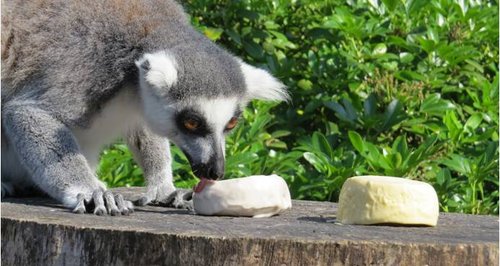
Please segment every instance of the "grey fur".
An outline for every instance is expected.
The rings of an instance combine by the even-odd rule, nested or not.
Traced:
[[[173,186],[170,149],[170,146],[168,140],[152,133],[146,128],[129,133],[127,140],[128,145],[136,160],[143,170],[144,175],[146,180],[147,190],[146,194],[141,197],[137,203],[137,205],[143,206],[151,202],[162,202],[172,193],[177,189]]]
[[[82,0],[42,0],[38,1],[12,1],[20,3],[13,4],[8,1],[2,9],[5,22],[2,28],[2,93],[8,99],[23,92],[33,93],[34,88],[41,108],[49,110],[68,126],[86,126],[93,114],[109,100],[127,82],[136,82],[137,72],[134,61],[139,59],[141,55],[167,49],[172,51],[179,60],[179,69],[182,86],[178,87],[170,94],[178,98],[194,95],[218,96],[222,93],[227,94],[244,92],[244,86],[237,62],[231,55],[216,46],[190,27],[186,16],[181,7],[175,2],[166,0],[112,0],[104,1]],[[73,99],[84,99],[77,102]]]
[[[283,86],[262,70],[252,78],[254,70],[210,41],[192,28],[181,6],[172,0],[51,0],[21,1],[2,1],[2,197],[21,191],[30,186],[34,186],[73,209],[74,213],[91,212],[98,214],[127,214],[133,211],[133,206],[120,195],[112,196],[95,176],[95,159],[88,141],[101,145],[100,139],[105,139],[100,129],[113,128],[105,123],[116,116],[124,120],[116,121],[125,125],[127,132],[115,137],[125,137],[136,159],[144,171],[148,192],[142,196],[140,203],[170,202],[177,207],[190,208],[189,191],[176,191],[172,181],[171,162],[168,138],[186,152],[193,165],[207,165],[223,159],[224,124],[252,98],[279,100],[287,97]],[[203,114],[210,133],[205,136],[195,136],[182,131],[175,121],[176,115],[185,108],[211,111]],[[231,105],[220,109],[204,109],[201,100],[221,99]],[[170,67],[168,73],[161,73],[163,65],[152,65],[147,57],[162,52],[160,59]],[[165,80],[152,84],[147,77],[159,72]],[[121,109],[130,113],[134,118],[120,117]],[[255,80],[266,79],[260,87]],[[208,117],[218,117],[214,123]],[[226,116],[220,116],[219,112],[226,112]]]

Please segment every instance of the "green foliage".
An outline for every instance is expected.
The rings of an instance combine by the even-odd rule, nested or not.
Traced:
[[[133,157],[127,146],[121,143],[117,143],[102,152],[97,171],[99,178],[103,181],[110,187],[135,186],[144,186],[143,174],[141,168],[134,162]]]
[[[429,182],[437,189],[442,211],[498,214],[498,102],[498,3],[494,1],[413,0],[409,1],[387,0],[380,1],[246,0],[237,1],[209,0],[186,0],[185,5],[195,26],[208,37],[250,63],[269,70],[289,87],[293,97],[291,104],[252,103],[244,113],[244,120],[227,139],[227,153],[226,172],[228,177],[276,173],[286,178],[295,199],[337,200],[339,191],[346,178],[356,175],[371,174],[400,176]],[[185,158],[174,148],[174,170],[177,185],[189,187],[196,183]],[[122,166],[121,171],[100,171],[116,178],[110,184],[121,184],[122,176],[135,171],[133,166]],[[130,184],[137,184],[131,173]],[[121,148],[114,153],[127,154]],[[119,159],[126,165],[131,160]]]

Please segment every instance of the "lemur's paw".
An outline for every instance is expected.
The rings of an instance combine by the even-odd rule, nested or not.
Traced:
[[[193,204],[192,196],[194,192],[190,189],[178,189],[172,193],[163,201],[159,203],[164,206],[177,208],[180,209],[186,209],[191,211],[194,209]]]
[[[137,206],[143,206],[147,205],[158,206],[160,205],[160,202],[164,201],[175,189],[172,184],[171,186],[170,186],[166,184],[163,184],[159,185],[151,186],[147,188],[147,192],[143,194],[140,198],[133,202]]]
[[[193,191],[190,189],[177,189],[169,194],[165,197],[163,199],[159,199],[151,200],[147,195],[143,196],[133,203],[136,205],[139,206],[151,205],[153,206],[172,207],[182,209],[193,210],[192,195]]]
[[[105,191],[100,189],[96,189],[98,190],[93,191],[91,198],[88,200],[85,199],[85,195],[81,193],[77,195],[77,204],[73,211],[75,213],[88,213],[92,212],[96,215],[104,215],[109,214],[113,216],[120,215],[128,215],[134,211],[133,205],[130,201],[124,200],[121,194],[112,195],[114,194],[109,190]]]

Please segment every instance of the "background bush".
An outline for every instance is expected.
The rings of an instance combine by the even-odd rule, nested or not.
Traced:
[[[499,184],[498,143],[498,3],[494,1],[407,0],[337,1],[250,0],[232,1],[210,0],[187,0],[184,4],[195,26],[207,36],[251,64],[267,69],[287,85],[292,95],[291,104],[252,102],[243,114],[244,119],[227,140],[226,177],[239,177],[254,174],[279,174],[287,180],[294,198],[300,199],[336,201],[342,184],[349,176],[369,174],[401,176],[431,183],[438,192],[441,210],[479,214],[498,214]],[[141,171],[133,162],[129,152],[123,144],[117,144],[104,152],[99,171],[101,178],[111,186],[142,185]],[[176,186],[189,187],[197,183],[183,154],[174,148],[174,169]]]

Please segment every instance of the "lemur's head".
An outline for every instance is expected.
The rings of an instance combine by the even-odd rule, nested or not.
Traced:
[[[151,129],[158,134],[166,137],[181,149],[189,160],[194,174],[201,178],[218,179],[224,176],[225,137],[237,124],[242,110],[251,99],[259,99],[275,101],[285,100],[288,96],[284,85],[264,70],[256,68],[245,63],[219,48],[211,46],[206,49],[197,50],[184,46],[169,50],[145,54],[136,63],[139,69],[140,87],[146,121]]]

